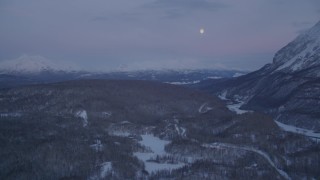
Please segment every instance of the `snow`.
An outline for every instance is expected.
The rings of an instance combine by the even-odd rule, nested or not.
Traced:
[[[244,75],[246,74],[240,73],[236,73],[232,76],[235,77],[239,77]]]
[[[278,71],[289,67],[293,64],[295,63],[296,59],[295,58],[297,57],[295,57],[286,62],[275,70]]]
[[[181,131],[181,135],[182,137],[186,137],[186,128],[180,127]]]
[[[165,83],[176,85],[182,85],[195,84],[200,82],[200,80],[195,80],[197,81],[185,82],[167,82]]]
[[[252,112],[251,111],[245,110],[240,109],[241,107],[244,103],[245,102],[240,102],[242,101],[238,102],[234,104],[228,104],[227,107],[229,110],[235,112],[237,114],[243,114],[248,112]]]
[[[122,143],[116,142],[113,143],[116,145],[120,145]]]
[[[160,163],[148,161],[149,160],[153,158],[155,159],[157,156],[161,156],[168,155],[165,151],[165,145],[169,144],[170,142],[171,141],[162,140],[155,136],[150,134],[145,134],[147,135],[142,135],[142,139],[139,143],[144,146],[148,148],[150,148],[151,152],[142,152],[144,153],[138,152],[134,153],[135,156],[139,159],[143,161],[145,165],[145,170],[149,172],[149,173],[154,172],[156,172],[162,170],[171,170],[180,168],[184,166],[185,165],[184,163],[172,164],[164,163]]]
[[[20,117],[23,115],[20,113],[0,113],[0,117]]]
[[[102,114],[103,116],[108,118],[109,117],[112,115],[112,112],[102,112]]]
[[[74,115],[77,117],[81,118],[82,119],[83,127],[86,127],[88,124],[88,119],[87,112],[85,110],[81,110],[79,111]]]
[[[131,135],[129,132],[121,131],[114,131],[110,132],[110,135],[122,137],[127,137]]]
[[[127,121],[124,121],[120,122],[120,124],[131,124],[131,122]]]
[[[243,114],[248,112],[252,112],[253,111],[245,110],[240,109],[243,104],[244,106],[245,102],[238,99],[242,99],[239,97],[236,97],[237,101],[231,101],[230,99],[226,98],[227,91],[225,91],[223,92],[219,95],[218,96],[221,100],[228,101],[227,108],[231,111],[235,112],[237,114]]]
[[[105,178],[112,170],[112,162],[105,162],[101,164],[100,174],[100,178]]]
[[[207,112],[213,109],[213,108],[208,106],[208,103],[205,103],[203,104],[199,107],[198,112],[202,114]]]
[[[306,129],[300,128],[290,125],[285,124],[280,122],[276,120],[275,119],[276,124],[282,129],[285,131],[299,134],[313,138],[320,139],[320,133],[315,133],[314,131]]]
[[[307,65],[308,59],[306,56],[309,52],[310,56],[315,53],[313,51],[314,47],[315,47],[320,45],[320,38],[318,37],[312,37],[318,39],[312,43],[309,43],[305,49],[300,52],[295,56],[289,60],[287,61],[276,69],[275,71],[279,71],[283,69],[289,68],[289,70],[294,71],[301,70],[306,63]]]
[[[294,71],[295,71],[301,68],[304,62],[305,61],[300,60],[302,61],[295,62],[295,64],[290,68]]]
[[[175,128],[178,133],[179,135],[180,133],[180,128],[176,125],[178,124],[175,124]]]
[[[128,77],[136,77],[136,75],[132,74],[128,74]]]
[[[178,133],[181,137],[186,137],[186,129],[182,127],[180,127],[176,124],[175,123],[175,128]]]
[[[90,77],[94,75],[93,73],[88,73],[84,74],[82,74],[78,77]]]
[[[227,92],[228,91],[225,91],[218,95],[218,97],[222,100],[229,100],[226,98]]]
[[[162,155],[166,154],[165,150],[164,149],[165,145],[169,144],[171,142],[169,141],[159,139],[161,138],[155,137],[156,136],[149,134],[145,134],[147,135],[141,135],[142,139],[139,143],[147,147],[151,147],[150,148],[152,152],[158,155]]]
[[[223,77],[217,76],[211,76],[207,77],[207,79],[221,79]]]
[[[95,144],[90,145],[91,149],[92,148],[97,152],[98,152],[102,151],[103,147],[102,142],[101,144],[101,140],[97,139],[96,141],[95,139]]]
[[[204,144],[203,147],[212,148],[231,148],[236,149],[243,150],[256,153],[257,154],[261,156],[277,171],[283,178],[287,179],[291,179],[288,174],[284,171],[278,168],[271,159],[268,154],[260,150],[254,149],[253,147],[243,146],[239,146],[231,144],[223,143],[214,143],[210,144]]]

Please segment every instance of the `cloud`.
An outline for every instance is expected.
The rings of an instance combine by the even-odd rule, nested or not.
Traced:
[[[203,0],[157,0],[151,3],[147,3],[142,6],[142,8],[149,9],[157,9],[162,10],[166,13],[165,18],[178,18],[196,11],[201,11],[214,12],[220,9],[228,7],[228,5],[227,4],[215,1]]]
[[[296,29],[296,31],[294,31],[298,34],[301,34],[305,32],[309,29],[314,25],[314,23],[307,21],[297,21],[292,23],[292,27]]]
[[[108,21],[111,19],[109,17],[103,16],[98,16],[94,17],[90,20],[93,21]]]
[[[140,4],[139,8],[134,8],[129,10],[129,12],[122,12],[106,14],[100,16],[96,16],[90,19],[90,21],[102,22],[109,21],[126,22],[130,22],[137,21],[145,19],[149,17],[165,19],[174,19],[182,17],[189,15],[194,12],[214,12],[220,9],[228,7],[228,5],[217,1],[209,0],[154,0],[156,1]]]
[[[179,17],[183,16],[183,12],[179,12],[178,10],[166,10],[165,12],[165,16],[162,17],[165,19],[172,19],[181,18]]]
[[[313,23],[307,21],[304,21],[300,22],[293,22],[292,25],[294,28],[303,28],[311,26]]]
[[[152,3],[148,3],[143,6],[146,8],[163,8],[178,9],[197,10],[215,11],[219,9],[227,7],[227,5],[219,2],[215,2],[206,0],[156,0],[156,1]]]
[[[96,16],[92,18],[91,17],[91,21],[98,21],[102,22],[107,21],[114,21],[127,22],[131,22],[138,21],[141,16],[142,18],[141,13],[120,13],[118,14],[113,14],[106,16]]]

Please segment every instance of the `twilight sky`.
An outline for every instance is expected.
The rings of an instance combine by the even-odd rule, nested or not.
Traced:
[[[314,25],[320,18],[320,0],[193,0],[0,0],[0,61],[15,59],[24,54],[43,56],[55,62],[65,62],[89,70],[115,70],[121,68],[131,70],[135,69],[184,68],[230,68],[254,70],[271,61],[274,53],[292,40],[300,33]],[[200,34],[201,27],[205,30],[204,34]]]

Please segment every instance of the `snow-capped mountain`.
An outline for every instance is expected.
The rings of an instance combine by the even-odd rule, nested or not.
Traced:
[[[231,99],[244,101],[242,108],[265,112],[272,115],[274,119],[283,123],[288,124],[307,129],[320,130],[320,111],[319,109],[320,99],[320,21],[314,27],[299,36],[294,40],[276,53],[272,63],[266,65],[259,70],[240,77],[227,80],[209,80],[197,86],[202,89],[218,95],[224,94],[226,98]]]
[[[69,72],[75,70],[77,70],[77,68],[64,64],[56,62],[54,62],[44,57],[40,56],[35,56],[23,55],[19,57],[19,58],[11,60],[5,60],[7,61],[0,62],[0,72],[3,74],[38,74],[42,72],[46,72],[51,71],[51,72],[56,71],[62,71]]]
[[[320,21],[314,27],[299,36],[293,41],[276,53],[275,57],[274,57],[272,66],[275,68],[275,71],[278,71],[290,73],[296,72],[310,68],[320,65]],[[317,76],[315,77],[320,77],[320,72],[313,75]]]
[[[151,70],[129,71],[101,72],[93,72],[81,70],[75,65],[72,66],[53,61],[41,56],[30,56],[24,55],[16,59],[0,62],[0,88],[7,88],[30,84],[34,84],[56,82],[79,79],[116,79],[139,80],[157,81],[174,84],[185,85],[197,83],[203,80],[213,78],[225,78],[248,73],[244,71],[232,70],[216,70],[204,69],[192,70],[188,69],[180,70]]]

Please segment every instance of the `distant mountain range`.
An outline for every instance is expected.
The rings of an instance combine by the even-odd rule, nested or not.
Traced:
[[[265,112],[273,116],[276,121],[299,127],[320,131],[320,21],[314,27],[300,35],[293,41],[277,52],[274,57],[273,63],[266,65],[259,70],[240,77],[231,79],[209,80],[204,81],[197,86],[198,88],[224,97],[231,100],[244,102],[241,108]]]
[[[79,68],[77,68],[73,66],[60,63],[54,62],[44,57],[40,56],[35,56],[23,55],[19,57],[19,58],[11,60],[7,60],[0,63],[0,70],[1,74],[11,74],[20,75],[33,74],[37,74],[45,72],[59,72],[61,71],[66,72],[79,71]]]
[[[129,71],[99,72],[93,72],[81,70],[75,67],[53,62],[41,56],[30,56],[24,55],[16,59],[0,63],[0,88],[7,88],[31,84],[49,83],[69,80],[84,79],[112,79],[135,80],[149,80],[181,85],[193,84],[208,79],[215,79],[235,77],[248,73],[247,71],[233,70],[218,70],[204,69],[192,70],[188,69],[180,70],[151,70]]]

